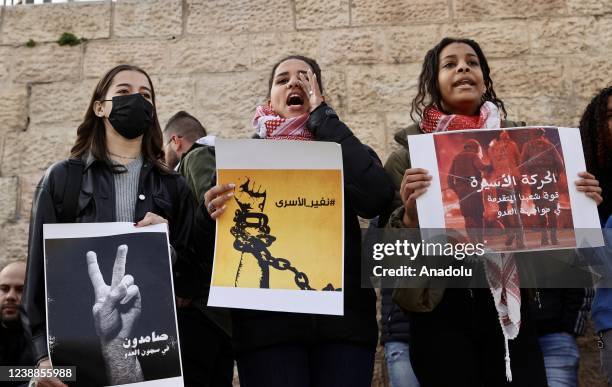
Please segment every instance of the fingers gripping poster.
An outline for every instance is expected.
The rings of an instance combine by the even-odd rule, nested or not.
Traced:
[[[47,306],[47,325],[49,354],[53,365],[76,366],[76,381],[69,385],[86,386],[132,385],[152,387],[161,386],[183,386],[168,237],[166,224],[137,228],[130,223],[83,223],[79,224],[44,224],[45,273]]]
[[[575,181],[579,179],[578,173],[586,170],[578,128],[521,127],[520,128],[490,129],[443,132],[408,137],[412,166],[427,169],[433,178],[430,188],[417,201],[420,229],[441,229],[462,231],[465,238],[475,243],[482,243],[488,251],[512,251],[543,250],[599,246],[603,244],[595,202],[576,189]]]
[[[209,305],[250,309],[343,315],[343,186],[341,150],[339,144],[294,141],[238,140],[219,140],[216,144],[218,184],[235,184],[232,198],[226,203],[227,207],[217,222],[214,262]]]

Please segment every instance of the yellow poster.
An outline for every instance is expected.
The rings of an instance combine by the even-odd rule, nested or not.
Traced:
[[[227,208],[216,221],[215,248],[212,277],[208,305],[234,308],[336,315],[344,315],[343,277],[344,261],[344,197],[342,152],[339,143],[313,141],[229,140],[217,139],[216,146],[217,184],[234,184],[233,197],[226,202]]]
[[[236,185],[233,199],[228,202],[227,209],[218,222],[217,239],[218,251],[213,286],[252,288],[315,290],[334,290],[341,287],[342,273],[342,202],[341,171],[337,170],[218,170],[218,181],[222,184],[232,183]]]

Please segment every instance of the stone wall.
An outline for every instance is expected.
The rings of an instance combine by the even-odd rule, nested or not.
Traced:
[[[29,212],[33,190],[42,173],[54,161],[66,156],[97,79],[115,64],[127,62],[143,66],[152,76],[158,95],[158,109],[162,124],[177,110],[186,110],[196,115],[212,133],[225,137],[243,137],[251,134],[250,121],[255,106],[265,100],[267,77],[273,63],[285,54],[298,53],[316,58],[322,66],[327,98],[362,141],[374,147],[383,159],[393,148],[393,132],[410,124],[409,107],[425,51],[446,35],[471,37],[479,41],[490,61],[497,94],[505,101],[511,117],[535,124],[574,126],[591,95],[612,82],[612,2],[605,0],[192,0],[123,0],[49,5],[1,7],[0,22],[0,267],[9,261],[26,257]],[[87,40],[77,46],[59,46],[56,42],[63,32],[70,32]],[[37,44],[32,48],[24,44],[31,39]]]
[[[65,4],[1,7],[0,21],[0,263],[25,257],[27,226],[33,188],[48,164],[66,156],[97,79],[113,65],[127,61],[141,66],[151,73],[158,95],[158,109],[162,124],[180,108],[194,113],[211,132],[226,137],[242,137],[251,133],[249,122],[255,106],[265,100],[267,79],[272,63],[288,53],[299,53],[314,57],[321,63],[328,100],[364,142],[374,147],[383,159],[393,148],[393,133],[410,123],[409,106],[425,51],[445,35],[466,36],[479,40],[490,62],[497,92],[508,105],[510,116],[530,123],[575,126],[589,96],[612,81],[612,3],[604,0],[520,0],[513,2],[498,0],[159,0],[123,0]],[[87,40],[77,46],[59,46],[56,42],[64,31]],[[32,48],[24,44],[31,39],[37,44]]]

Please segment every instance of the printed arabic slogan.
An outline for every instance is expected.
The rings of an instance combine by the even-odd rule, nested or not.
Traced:
[[[222,140],[216,144],[218,183],[236,183],[233,199],[228,202],[226,211],[217,222],[215,255],[209,305],[254,309],[331,314],[342,314],[343,260],[343,203],[342,166],[340,148],[336,144],[289,141],[244,140],[238,141]]]
[[[577,129],[549,127],[524,127],[493,130],[474,130],[438,133],[424,136],[409,136],[411,157],[429,170],[434,177],[432,188],[417,204],[419,213],[424,212],[428,214],[421,223],[421,228],[436,228],[457,230],[461,231],[465,239],[473,243],[483,243],[488,251],[515,251],[543,249],[573,248],[577,246],[577,231],[580,239],[584,239],[578,228],[597,228],[596,207],[576,191],[574,183],[578,172],[585,170],[580,138]],[[428,148],[432,151],[430,156],[424,155]]]
[[[88,387],[129,384],[150,387],[183,385],[167,231],[165,224],[136,229],[131,223],[82,223],[78,224],[44,224],[48,346],[52,365],[76,366],[76,381],[69,385]]]

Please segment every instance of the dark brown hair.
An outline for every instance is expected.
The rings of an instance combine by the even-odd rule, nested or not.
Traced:
[[[179,111],[170,118],[162,132],[166,137],[169,134],[175,134],[179,136],[184,137],[187,141],[194,142],[200,138],[206,136],[207,134],[206,130],[199,120],[192,115],[184,111]],[[167,137],[165,141],[169,141]]]
[[[302,61],[309,65],[316,77],[320,92],[323,94],[323,85],[321,73],[321,70],[318,64],[314,59],[307,57],[299,55],[290,55],[283,58],[274,64],[269,79],[268,92],[267,97],[270,98],[270,93],[272,88],[273,82],[274,77],[276,70],[280,64],[288,60],[294,59]]]
[[[490,76],[490,69],[488,63],[484,54],[478,43],[470,39],[444,37],[438,44],[428,51],[424,59],[422,69],[419,77],[418,88],[418,92],[411,104],[411,118],[417,124],[422,118],[424,110],[429,107],[435,107],[442,110],[442,97],[438,83],[438,75],[441,51],[447,46],[453,43],[463,43],[468,45],[474,50],[477,55],[483,75],[483,78],[486,89],[481,102],[489,101],[495,104],[503,113],[503,118],[507,115],[504,104],[496,95],[493,86],[493,82]]]
[[[594,175],[599,179],[602,189],[602,196],[604,200],[598,208],[604,222],[612,213],[612,184],[609,177],[612,166],[612,140],[610,137],[610,131],[607,120],[607,109],[608,99],[612,97],[612,86],[603,89],[596,95],[593,98],[586,108],[583,114],[579,124],[581,136],[587,171]]]
[[[77,129],[77,137],[71,151],[70,158],[81,158],[89,151],[95,159],[104,161],[113,166],[109,158],[106,140],[106,135],[103,118],[97,116],[94,112],[94,102],[103,100],[110,87],[115,76],[122,71],[136,71],[145,75],[151,86],[151,97],[154,108],[152,124],[150,128],[144,132],[141,151],[144,159],[150,161],[160,172],[169,173],[170,171],[164,164],[164,153],[162,147],[162,134],[155,107],[155,93],[152,82],[148,74],[142,69],[136,66],[127,64],[122,64],[113,68],[106,73],[97,84],[82,122]]]

